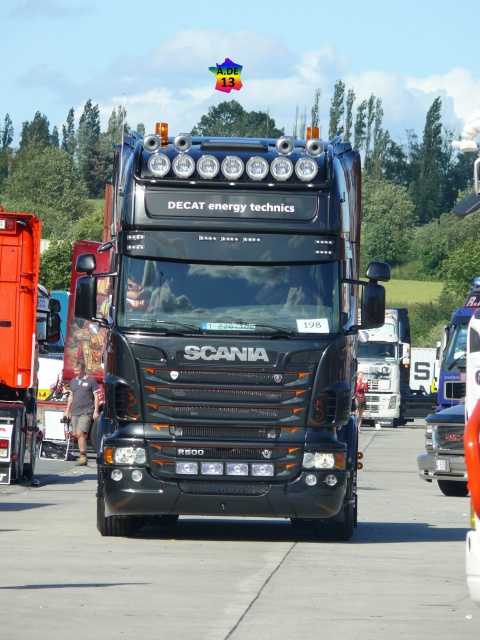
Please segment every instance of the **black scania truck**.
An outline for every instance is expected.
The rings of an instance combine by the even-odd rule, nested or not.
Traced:
[[[128,536],[149,520],[171,525],[182,515],[238,516],[289,518],[294,524],[311,522],[319,540],[349,540],[357,524],[357,428],[351,412],[356,368],[356,343],[359,330],[384,324],[385,290],[378,282],[389,280],[389,265],[371,262],[364,281],[359,281],[361,166],[359,154],[339,138],[324,144],[314,129],[305,140],[190,137],[187,133],[168,138],[167,125],[158,124],[157,133],[143,137],[133,132],[118,146],[115,154],[110,237],[98,250],[111,252],[111,302],[107,313],[98,309],[94,254],[80,255],[75,268],[81,274],[76,289],[75,316],[109,327],[105,350],[105,403],[98,429],[98,529],[103,536]],[[357,323],[359,289],[362,293],[361,326]]]

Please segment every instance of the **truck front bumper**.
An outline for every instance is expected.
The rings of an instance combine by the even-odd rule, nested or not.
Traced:
[[[265,481],[236,482],[201,478],[193,480],[187,476],[184,480],[162,480],[152,476],[148,468],[99,466],[99,497],[104,499],[106,516],[196,515],[261,517],[310,518],[328,519],[339,513],[344,503],[350,471],[329,470],[315,471],[317,482],[314,486],[306,485],[305,478],[310,472],[303,472],[293,482],[276,484]],[[143,472],[140,482],[132,481],[132,473],[135,469]],[[120,480],[112,480],[112,472],[119,468],[123,474]],[[335,476],[336,484],[330,487],[326,482],[327,476]]]
[[[466,482],[467,478],[465,463],[465,459],[463,455],[454,455],[430,453],[426,452],[421,454],[417,457],[418,469],[419,477],[427,481],[442,479],[455,480]]]

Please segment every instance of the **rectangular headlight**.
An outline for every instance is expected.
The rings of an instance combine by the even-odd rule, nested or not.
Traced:
[[[252,463],[252,476],[259,476],[270,477],[274,476],[274,464]]]
[[[204,475],[223,475],[224,469],[223,463],[215,462],[202,462],[201,467],[201,473]]]
[[[226,471],[227,475],[240,476],[248,476],[248,464],[242,463],[228,463]]]
[[[176,474],[193,475],[198,474],[198,462],[176,462],[175,468]]]

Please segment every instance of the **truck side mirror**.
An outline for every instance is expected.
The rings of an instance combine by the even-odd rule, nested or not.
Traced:
[[[76,273],[85,273],[90,274],[94,272],[96,268],[96,259],[94,254],[83,254],[78,256],[75,267]]]
[[[96,303],[97,295],[97,283],[95,278],[90,275],[79,277],[76,282],[75,299],[74,315],[79,318],[89,321],[96,318],[97,307]],[[80,256],[81,258],[86,256]]]
[[[52,298],[50,298],[49,303],[49,310],[50,312],[59,313],[61,309],[60,301],[56,299]]]
[[[368,279],[377,283],[378,281],[387,282],[390,280],[390,265],[386,263],[377,261],[373,261],[369,263],[366,272],[366,276]]]
[[[47,315],[46,332],[46,342],[56,342],[60,340],[61,334],[61,318],[59,314],[55,312],[51,312]],[[59,307],[60,303],[56,301]]]
[[[385,322],[385,310],[386,306],[385,299],[385,288],[381,285],[370,282],[365,286],[363,287],[361,309],[361,329],[370,329],[382,327]]]

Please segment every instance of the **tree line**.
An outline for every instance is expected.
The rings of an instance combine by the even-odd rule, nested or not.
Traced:
[[[460,132],[441,122],[441,97],[435,98],[427,113],[422,134],[406,129],[406,142],[394,141],[385,127],[382,99],[372,94],[368,99],[358,102],[354,90],[339,79],[335,85],[328,115],[328,125],[323,126],[320,111],[321,90],[317,89],[310,107],[296,108],[291,130],[294,138],[304,139],[306,126],[322,126],[322,138],[331,140],[339,136],[361,152],[363,167],[362,226],[362,267],[373,259],[390,263],[396,278],[445,281],[445,295],[434,310],[423,313],[430,325],[436,312],[438,323],[445,320],[446,301],[463,298],[477,268],[475,234],[480,224],[475,219],[459,222],[451,212],[456,200],[472,190],[473,158],[455,151],[450,144]],[[81,239],[99,240],[101,236],[103,209],[92,201],[103,198],[105,184],[110,178],[114,148],[130,130],[123,107],[113,109],[105,131],[101,130],[99,106],[88,99],[79,118],[71,108],[60,131],[55,127],[51,128],[47,116],[37,111],[32,120],[22,123],[18,147],[13,148],[14,132],[11,116],[7,113],[0,127],[0,204],[7,210],[34,211],[42,220],[44,237],[51,240],[51,246],[42,258],[42,276],[46,285],[56,289],[66,288],[69,281],[72,242]],[[277,138],[285,133],[285,127],[280,128],[267,111],[246,111],[238,101],[231,99],[210,107],[191,131],[192,135],[225,136],[243,136]],[[431,326],[419,326],[417,333],[423,340]],[[140,122],[135,129],[144,135],[146,127]]]

